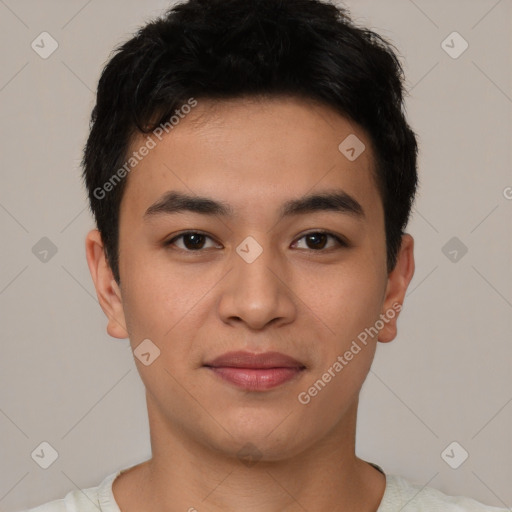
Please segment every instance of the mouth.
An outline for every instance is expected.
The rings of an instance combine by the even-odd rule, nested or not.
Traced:
[[[218,377],[240,388],[251,391],[263,391],[277,387],[295,378],[305,370],[305,365],[287,355],[276,352],[269,352],[257,354],[239,351],[224,354],[205,364],[204,367],[208,368]]]

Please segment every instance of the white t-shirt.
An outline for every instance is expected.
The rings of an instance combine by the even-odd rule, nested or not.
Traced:
[[[399,475],[386,474],[386,484],[385,491],[377,512],[508,512],[510,509],[487,506],[470,498],[459,496],[449,496],[433,488],[411,483]],[[122,512],[115,500],[112,490],[112,483],[121,472],[127,471],[128,467],[106,477],[99,486],[70,492],[62,499],[56,500],[31,509],[25,512]],[[372,464],[378,469],[383,472],[376,464]]]

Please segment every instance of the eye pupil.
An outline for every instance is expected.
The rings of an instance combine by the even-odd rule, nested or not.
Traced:
[[[187,248],[188,249],[194,249],[201,248],[204,244],[204,240],[205,236],[201,234],[197,234],[192,233],[183,235],[184,244]],[[187,243],[187,241],[189,241],[192,240],[191,244]]]
[[[313,240],[313,248],[322,248],[324,247],[326,242],[327,236],[325,233],[315,233],[307,235],[307,239],[308,241]],[[318,244],[318,240],[320,237],[322,243]]]

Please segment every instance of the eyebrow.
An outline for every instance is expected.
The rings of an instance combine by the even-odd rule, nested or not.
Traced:
[[[330,211],[345,214],[361,221],[365,218],[364,209],[356,199],[343,190],[336,190],[313,194],[309,194],[300,198],[286,201],[280,209],[279,220],[287,217],[321,211]],[[196,196],[170,190],[148,208],[143,217],[148,219],[161,214],[173,214],[188,211],[205,215],[214,216],[234,217],[234,209],[227,203],[205,197]]]

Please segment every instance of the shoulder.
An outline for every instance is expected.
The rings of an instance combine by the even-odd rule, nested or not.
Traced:
[[[500,512],[505,512],[509,509],[487,506],[471,498],[462,496],[449,496],[438,490],[431,487],[426,487],[420,484],[413,483],[400,476],[386,474],[387,481],[384,495],[377,512],[393,512],[399,509],[405,512]]]
[[[105,512],[121,512],[114,500],[112,493],[112,483],[121,471],[107,476],[98,486],[71,491],[63,498],[49,502],[23,512],[98,512],[98,510]]]

